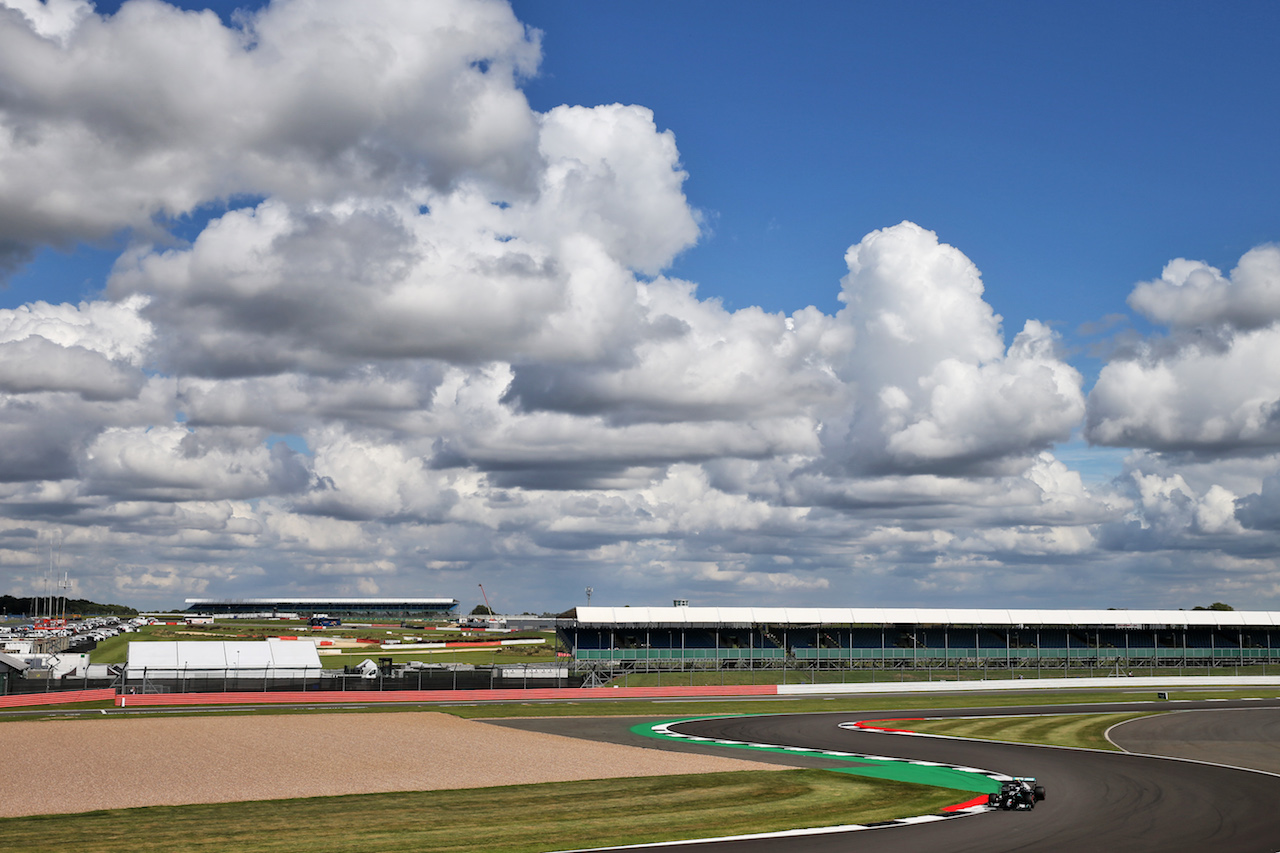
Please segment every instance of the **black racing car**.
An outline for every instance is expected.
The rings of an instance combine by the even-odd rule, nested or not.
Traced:
[[[1029,810],[1034,808],[1036,803],[1045,799],[1045,790],[1043,786],[1036,784],[1035,777],[1016,777],[1011,780],[1002,782],[1000,792],[988,794],[988,803],[990,807],[1006,810]]]

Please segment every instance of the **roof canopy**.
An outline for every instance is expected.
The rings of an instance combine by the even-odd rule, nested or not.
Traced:
[[[1088,610],[869,608],[638,607],[578,607],[576,616],[580,626],[747,626],[763,624],[774,625],[889,625],[893,624],[959,626],[1068,626],[1133,627],[1146,625],[1232,627],[1280,627],[1280,611]]]
[[[17,672],[24,672],[30,668],[30,665],[24,660],[4,653],[0,653],[0,665]]]
[[[238,605],[258,605],[266,607],[284,604],[295,605],[352,605],[369,606],[406,605],[419,606],[442,605],[456,605],[458,600],[450,598],[281,598],[248,598],[240,599],[218,598],[214,599],[204,598],[189,598],[184,600],[188,606],[233,604]]]

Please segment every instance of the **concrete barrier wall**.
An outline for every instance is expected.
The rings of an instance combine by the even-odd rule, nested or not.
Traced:
[[[868,694],[1096,689],[1171,689],[1205,687],[1274,689],[1280,687],[1280,676],[1189,676],[1169,678],[1143,677],[1000,680],[951,682],[888,682],[860,684],[574,688],[487,689],[482,690],[322,691],[133,694],[115,696],[118,707],[203,705],[290,704],[461,703],[493,701],[605,700],[627,699]],[[97,698],[110,698],[113,694],[109,691],[84,691]],[[81,698],[58,701],[90,701]]]
[[[89,690],[73,691],[64,691],[28,694],[19,694],[0,697],[0,708],[7,708],[65,704],[98,701],[107,701],[117,698],[114,688],[102,688]]]
[[[828,684],[778,685],[778,695],[919,693],[937,692],[1059,690],[1108,688],[1127,689],[1139,688],[1246,687],[1272,688],[1280,686],[1280,676],[1220,676],[1148,677],[1106,677],[1050,679],[1008,679],[979,681],[885,682],[866,684]]]

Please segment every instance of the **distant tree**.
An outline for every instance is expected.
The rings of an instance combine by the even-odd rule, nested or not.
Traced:
[[[55,598],[55,607],[60,613],[64,610],[67,615],[92,616],[106,615],[123,616],[137,616],[137,610],[123,605],[105,604],[82,599],[66,599],[64,604],[63,599]],[[44,615],[49,605],[47,597],[38,599],[30,597],[18,598],[4,594],[0,599],[0,612],[8,614],[18,614],[33,615],[38,608]]]
[[[1228,604],[1220,602],[1215,602],[1207,607],[1197,606],[1192,608],[1195,611],[1234,611],[1234,607]]]
[[[476,616],[490,616],[494,615],[492,610],[487,606],[479,603],[470,613],[469,615]]]

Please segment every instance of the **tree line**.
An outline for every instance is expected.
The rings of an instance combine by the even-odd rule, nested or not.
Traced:
[[[65,607],[62,599],[54,598],[54,606],[60,613],[65,612],[68,617],[74,615],[83,617],[94,616],[134,616],[138,614],[136,609],[121,605],[99,603],[83,599],[65,599]],[[37,610],[37,601],[43,616],[49,607],[47,597],[16,597],[4,594],[0,599],[0,613],[7,615],[34,615]]]

